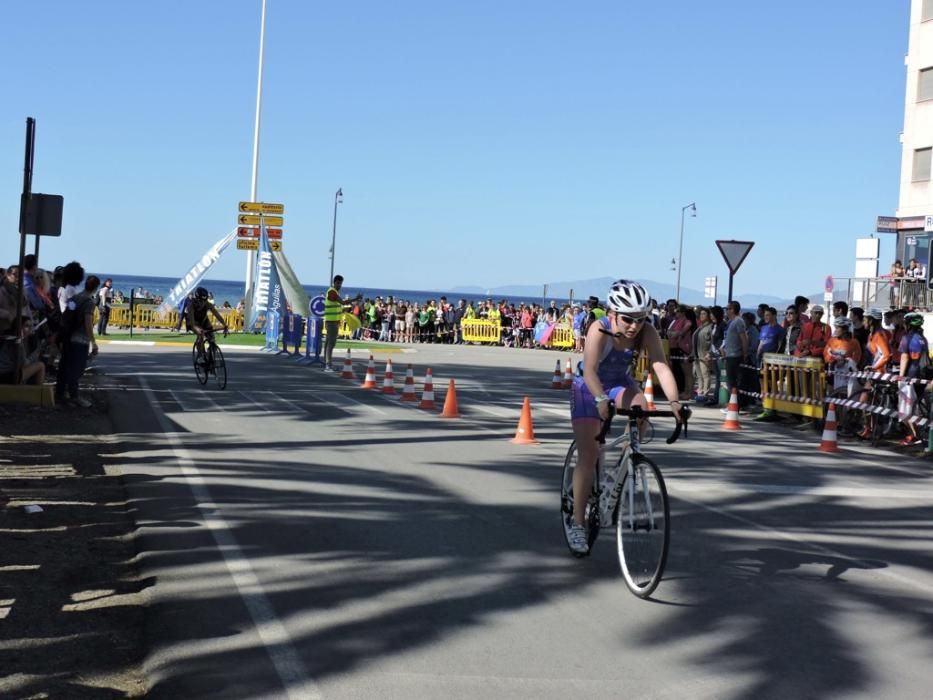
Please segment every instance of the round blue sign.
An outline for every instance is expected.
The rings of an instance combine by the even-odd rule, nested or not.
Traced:
[[[325,312],[325,299],[323,295],[319,295],[312,298],[309,303],[309,312],[312,316],[323,317]]]

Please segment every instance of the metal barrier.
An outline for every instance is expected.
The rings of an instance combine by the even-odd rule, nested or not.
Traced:
[[[467,342],[500,344],[501,340],[501,323],[484,319],[469,319],[461,322],[461,328],[463,340]]]
[[[819,419],[823,417],[824,396],[826,392],[824,366],[822,358],[788,356],[780,354],[764,353],[761,373],[761,384],[762,404],[765,409],[800,415]]]

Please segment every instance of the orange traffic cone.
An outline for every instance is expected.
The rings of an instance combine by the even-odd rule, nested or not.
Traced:
[[[417,401],[414,384],[413,369],[410,363],[407,366],[405,381],[401,397],[401,401],[405,401],[412,402]]]
[[[353,368],[351,358],[350,349],[348,348],[341,375],[341,378],[348,379],[355,379],[353,372]]]
[[[644,393],[646,398],[648,411],[655,411],[657,408],[654,401],[653,385],[650,370],[647,373],[644,389]]]
[[[556,365],[552,379],[551,388],[554,389],[563,389],[563,382],[560,368],[560,364],[559,359],[556,361]]]
[[[376,388],[375,365],[373,357],[371,353],[369,360],[366,375],[364,381],[361,386],[361,388],[368,389]]]
[[[427,368],[422,397],[419,408],[433,410],[437,408],[434,401],[433,380],[432,372],[431,368]]]
[[[515,436],[510,442],[517,444],[539,444],[534,436],[533,423],[529,398],[525,396],[520,418]]]
[[[570,388],[573,382],[573,375],[571,367],[571,359],[567,358],[564,371],[562,387],[566,389]]]
[[[443,418],[460,418],[456,393],[455,383],[453,379],[450,379],[448,391],[446,395],[443,409],[440,415]]]
[[[741,426],[738,419],[738,408],[737,391],[733,387],[727,409],[726,417],[722,428],[728,430],[740,430]]]
[[[391,358],[389,358],[387,362],[383,383],[382,394],[395,394],[394,381],[394,377]]]
[[[830,401],[826,417],[820,445],[818,450],[822,452],[834,453],[839,452],[837,441],[837,425],[834,404]]]

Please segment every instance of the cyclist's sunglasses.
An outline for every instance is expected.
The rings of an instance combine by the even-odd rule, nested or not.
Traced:
[[[622,314],[617,314],[616,317],[628,325],[633,325],[640,324],[646,321],[647,316],[640,316],[636,317]]]

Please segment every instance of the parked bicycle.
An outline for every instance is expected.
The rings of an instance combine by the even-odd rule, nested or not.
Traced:
[[[199,350],[197,340],[193,343],[192,354],[193,363],[197,379],[201,385],[206,385],[209,378],[213,376],[219,389],[225,389],[227,382],[227,373],[223,353],[215,341],[215,330],[204,330],[204,351]]]
[[[659,417],[675,417],[672,411],[646,411],[637,405],[627,409],[613,409],[596,439],[600,444],[592,493],[586,504],[585,521],[588,527],[590,552],[603,526],[616,528],[617,555],[625,583],[633,594],[642,598],[650,596],[660,582],[666,563],[670,537],[670,511],[665,483],[659,467],[641,451],[642,440],[638,425],[640,420]],[[577,460],[576,442],[572,442],[565,459],[561,490],[561,516],[565,538],[569,542],[569,533],[574,524],[573,475]],[[606,440],[614,414],[627,416],[628,429],[607,447]],[[685,407],[680,412],[681,421],[667,440],[667,445],[675,442],[683,431],[685,438],[691,411]],[[607,451],[621,446],[622,451],[614,467],[607,463]]]

